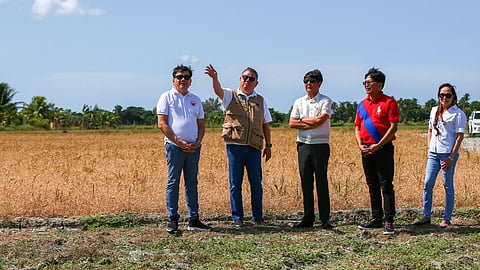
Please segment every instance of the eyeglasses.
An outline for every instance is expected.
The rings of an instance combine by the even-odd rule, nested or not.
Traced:
[[[241,76],[244,81],[254,82],[256,79],[257,78],[253,77],[247,75],[243,75]]]
[[[315,79],[305,79],[303,80],[304,84],[312,83],[310,84],[313,84],[317,82],[317,80]]]
[[[180,80],[184,79],[186,80],[190,80],[191,78],[191,76],[189,75],[176,75],[175,78],[180,81]]]
[[[374,81],[365,81],[361,83],[365,86],[368,85],[368,86],[373,84],[377,82]]]
[[[440,93],[439,96],[439,98],[445,98],[449,99],[453,96],[452,95],[451,93],[443,94],[445,93]]]

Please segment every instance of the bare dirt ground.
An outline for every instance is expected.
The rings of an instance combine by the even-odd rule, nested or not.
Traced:
[[[10,220],[0,219],[0,233],[7,234],[22,232],[43,232],[60,229],[86,230],[90,228],[101,227],[121,227],[144,226],[166,226],[166,222],[168,218],[166,214],[150,214],[124,213],[113,215],[105,215],[94,217],[62,218],[60,217],[47,218],[33,217],[21,217]],[[336,226],[340,226],[358,224],[369,220],[371,216],[369,209],[356,209],[352,210],[336,211],[331,214],[331,221]],[[265,219],[267,223],[273,226],[286,227],[291,227],[303,217],[301,212],[294,213],[269,213],[265,214]],[[474,224],[479,225],[480,217],[480,210],[470,209],[467,214],[463,208],[458,215],[455,211],[451,222],[457,225],[470,225]],[[408,224],[412,221],[421,216],[421,209],[415,209],[397,209],[397,218],[400,222]],[[219,225],[222,227],[231,225],[231,219],[229,214],[216,214],[204,216],[202,219],[211,224]],[[443,208],[435,208],[431,217],[441,219],[443,212]],[[182,222],[186,223],[189,221],[185,220]],[[432,225],[431,229],[437,227]]]

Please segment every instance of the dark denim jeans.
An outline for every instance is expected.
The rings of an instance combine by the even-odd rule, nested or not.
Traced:
[[[200,158],[200,147],[193,153],[187,153],[177,146],[171,143],[166,143],[165,147],[168,170],[168,180],[166,190],[166,205],[170,220],[178,220],[179,217],[178,212],[179,188],[182,170],[184,176],[186,201],[188,209],[188,219],[198,219],[199,216],[198,211],[199,207],[198,202],[197,179],[199,158]]]
[[[385,213],[385,221],[393,222],[396,213],[395,208],[395,198],[393,182],[394,174],[394,144],[390,142],[385,144],[383,148],[372,154],[368,155],[362,154],[362,161],[370,196],[372,214],[372,218],[382,221]],[[382,194],[383,198],[384,207],[382,207]]]
[[[229,169],[230,193],[230,197],[232,216],[232,220],[240,220],[244,218],[243,204],[242,199],[242,185],[245,167],[246,168],[251,191],[251,195],[252,213],[253,219],[259,221],[263,220],[263,214],[262,201],[263,193],[262,182],[261,151],[249,146],[241,145],[228,144],[226,145]]]
[[[312,223],[315,219],[314,196],[314,182],[315,184],[318,201],[319,217],[322,222],[330,221],[330,203],[328,183],[327,173],[328,167],[328,162],[330,155],[330,149],[329,144],[307,144],[298,142],[297,147],[299,168],[301,180],[303,196],[304,214],[303,221],[307,223]]]

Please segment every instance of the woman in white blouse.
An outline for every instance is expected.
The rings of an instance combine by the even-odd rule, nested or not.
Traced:
[[[454,206],[454,186],[453,181],[455,168],[459,155],[460,146],[464,136],[466,125],[466,118],[465,114],[457,105],[457,95],[454,86],[448,83],[445,83],[440,86],[438,91],[439,105],[432,108],[430,115],[428,134],[428,160],[425,175],[423,201],[423,218],[414,222],[413,225],[422,225],[431,223],[431,212],[432,206],[433,190],[438,173],[442,169],[443,183],[446,199],[443,220],[439,225],[442,229],[451,225],[451,218]]]

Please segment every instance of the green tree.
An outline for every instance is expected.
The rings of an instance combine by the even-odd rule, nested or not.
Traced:
[[[356,115],[357,107],[358,105],[356,101],[352,103],[348,101],[343,101],[338,104],[335,102],[332,103],[332,119],[331,117],[332,122],[341,123],[353,123],[355,119]]]
[[[81,119],[80,124],[82,128],[90,129],[93,128],[93,121],[94,115],[91,106],[84,104],[81,112],[82,116]]]
[[[419,121],[423,121],[424,122],[429,120],[430,113],[432,108],[438,105],[438,101],[432,98],[426,101],[424,106],[420,109],[420,116]]]
[[[33,126],[41,127],[47,129],[50,127],[50,122],[54,121],[54,111],[55,105],[51,103],[47,103],[47,99],[42,96],[34,96],[30,104],[25,104],[20,113],[22,117],[24,124],[29,124]]]
[[[470,115],[473,110],[472,109],[470,105],[470,94],[466,93],[465,95],[458,100],[458,106],[464,111],[466,115]]]
[[[473,111],[479,111],[480,109],[480,101],[472,101],[470,104],[470,114]]]
[[[129,125],[152,125],[156,123],[156,116],[154,113],[155,110],[146,110],[142,107],[129,106],[124,110],[121,113],[121,118],[122,124]]]
[[[405,123],[406,122],[416,122],[420,120],[421,110],[421,108],[416,98],[408,99],[404,99],[400,98],[397,102],[399,107],[400,114],[400,118],[401,122]]]
[[[5,83],[0,83],[0,125],[5,126],[9,125],[14,119],[16,116],[18,102],[12,102],[14,97],[17,92],[12,88]]]
[[[122,122],[121,116],[123,107],[120,105],[116,105],[114,108],[114,114],[118,116],[118,118],[120,121],[121,124]]]
[[[289,115],[288,114],[279,112],[274,110],[274,108],[269,108],[270,113],[272,117],[272,124],[276,124],[277,125],[285,123],[288,123],[289,119]]]
[[[55,107],[54,112],[54,128],[56,129],[60,128],[65,131],[67,128],[75,126],[75,124],[77,121],[77,115],[69,109],[66,109]]]
[[[210,128],[213,127],[218,127],[222,126],[224,119],[224,115],[223,111],[219,110],[221,111],[213,111],[206,114],[205,115],[205,126]]]
[[[221,111],[221,104],[218,98],[218,97],[216,98],[210,98],[202,102],[203,107],[204,111],[205,114],[209,114],[211,112]]]

